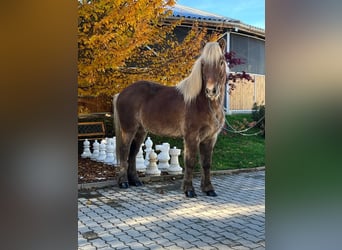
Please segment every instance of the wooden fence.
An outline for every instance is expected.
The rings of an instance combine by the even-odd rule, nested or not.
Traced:
[[[232,93],[229,97],[229,108],[231,112],[248,111],[252,110],[253,104],[256,103],[259,105],[261,104],[265,104],[265,75],[251,75],[256,80],[253,82],[249,82],[245,81],[236,83],[236,88],[232,92]]]

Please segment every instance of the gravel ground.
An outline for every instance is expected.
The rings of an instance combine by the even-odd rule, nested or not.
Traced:
[[[79,157],[78,160],[78,182],[79,184],[103,181],[112,180],[116,177],[117,168],[106,164]]]

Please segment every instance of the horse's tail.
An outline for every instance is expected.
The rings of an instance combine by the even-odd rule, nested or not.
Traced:
[[[121,136],[121,126],[119,116],[117,109],[117,99],[119,95],[120,94],[115,94],[113,98],[113,111],[115,132],[116,140],[116,156],[117,162],[119,165],[120,161],[120,154]]]

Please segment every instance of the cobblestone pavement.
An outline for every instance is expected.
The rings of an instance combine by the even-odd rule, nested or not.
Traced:
[[[86,192],[80,190],[78,202],[78,243],[79,249],[173,249],[231,249],[239,250],[246,249],[265,249],[265,232],[264,228],[265,216],[265,171],[259,171],[228,175],[217,175],[212,178],[218,197],[209,197],[200,192],[200,178],[194,178],[194,186],[197,192],[197,198],[190,199],[185,197],[180,188],[181,180],[159,182],[147,184],[142,187],[132,187],[124,190],[116,187],[104,188]]]

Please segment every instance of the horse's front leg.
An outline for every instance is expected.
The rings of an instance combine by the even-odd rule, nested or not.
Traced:
[[[184,143],[184,163],[185,167],[183,183],[182,187],[184,192],[186,196],[192,198],[197,196],[194,189],[192,181],[193,177],[193,172],[197,159],[198,146],[198,142],[196,139],[192,138],[185,138]]]
[[[211,169],[212,161],[212,156],[213,150],[216,140],[216,135],[214,138],[201,142],[199,146],[200,154],[200,159],[202,168],[201,187],[202,192],[206,193],[209,196],[217,196],[217,195],[211,182],[210,169]]]

